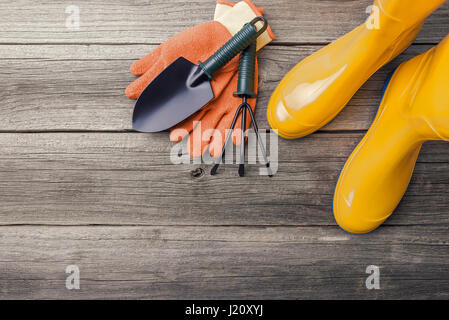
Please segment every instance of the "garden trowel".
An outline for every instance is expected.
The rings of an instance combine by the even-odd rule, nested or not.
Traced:
[[[187,118],[207,104],[214,98],[213,91],[210,82],[214,73],[225,65],[257,39],[257,37],[265,31],[268,25],[264,17],[257,17],[243,28],[212,56],[203,63],[195,64],[180,56],[152,81],[142,93],[136,103],[133,115],[133,129],[142,132],[159,132],[170,128]],[[257,30],[256,23],[262,21],[264,25],[261,29]]]

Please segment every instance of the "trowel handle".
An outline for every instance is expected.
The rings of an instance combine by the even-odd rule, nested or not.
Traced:
[[[238,81],[237,92],[234,93],[235,96],[245,96],[252,97],[256,96],[255,90],[255,76],[256,62],[257,48],[257,44],[255,41],[247,47],[242,53],[240,60],[238,77]]]
[[[199,63],[200,67],[209,78],[212,79],[212,75],[219,69],[223,67],[242,51],[252,43],[256,41],[257,37],[267,30],[268,25],[266,19],[263,17],[257,17],[247,24],[213,55],[203,63]],[[260,20],[264,25],[258,32],[256,25]]]

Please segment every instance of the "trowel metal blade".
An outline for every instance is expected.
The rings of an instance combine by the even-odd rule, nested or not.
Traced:
[[[214,97],[209,78],[204,74],[200,67],[194,64],[182,57],[180,57],[166,68],[159,76],[154,79],[142,93],[136,103],[133,115],[133,129],[142,132],[159,132],[170,128],[182,121],[203,107]]]

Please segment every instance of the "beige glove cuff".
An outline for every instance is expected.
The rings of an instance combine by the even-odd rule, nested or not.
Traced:
[[[235,3],[230,1],[224,0],[217,0],[214,16],[214,21],[218,21],[218,19],[222,17],[228,12],[235,6]]]
[[[263,15],[263,11],[255,6],[250,0],[245,0],[238,2],[234,6],[232,2],[219,0],[217,6],[214,20],[219,22],[225,26],[232,35],[234,35],[243,28],[245,24],[253,20],[255,17]],[[267,29],[258,39],[257,42],[257,50],[259,50],[276,38],[269,25]],[[233,5],[233,7],[229,9],[229,7]]]

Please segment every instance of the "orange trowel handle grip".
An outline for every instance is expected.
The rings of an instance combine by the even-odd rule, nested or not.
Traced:
[[[213,55],[203,63],[201,61],[199,64],[204,73],[211,79],[214,73],[225,65],[257,39],[257,37],[263,33],[267,29],[268,23],[264,17],[257,17],[247,24],[224,45]],[[258,32],[256,25],[259,21],[263,22],[263,26]]]

